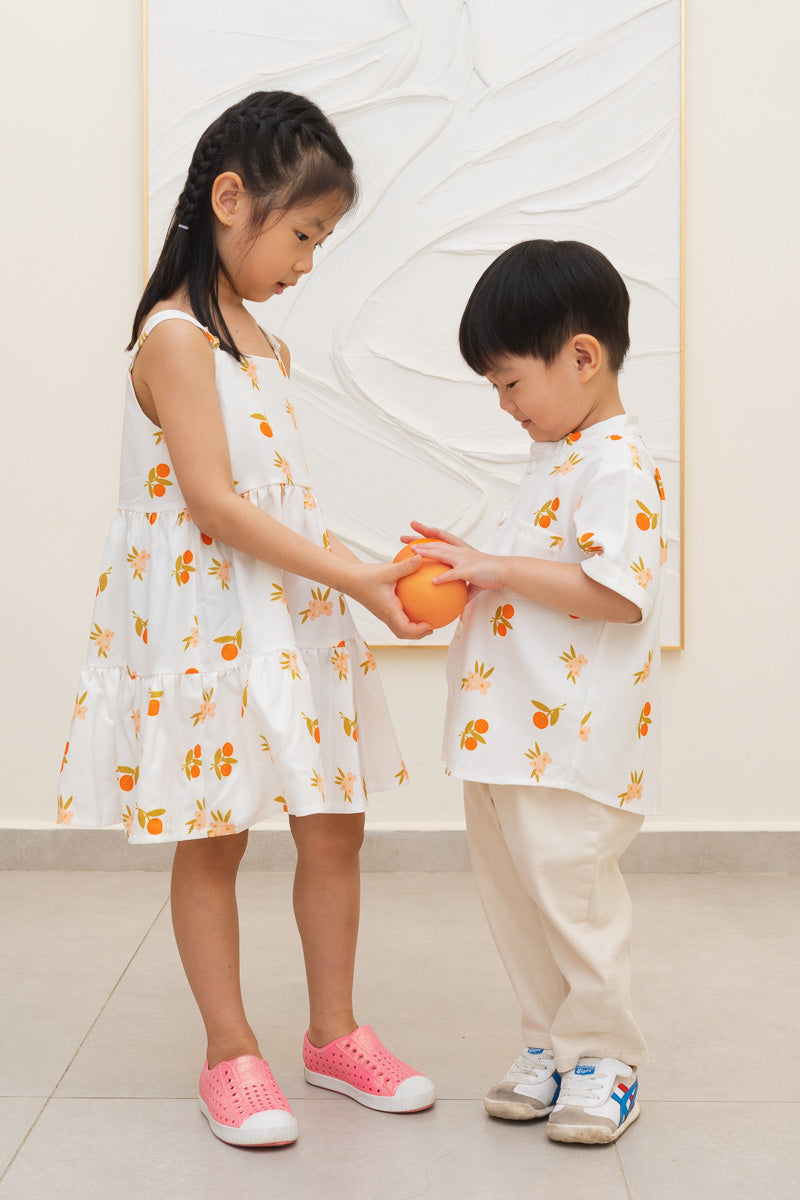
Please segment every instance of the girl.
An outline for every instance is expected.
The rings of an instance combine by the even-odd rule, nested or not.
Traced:
[[[356,200],[353,162],[331,124],[311,101],[287,92],[259,92],[232,106],[207,129],[198,143],[159,260],[135,315],[124,421],[120,505],[106,545],[88,649],[63,768],[58,820],[77,826],[109,825],[122,819],[131,842],[176,842],[171,891],[173,926],[184,969],[206,1026],[207,1057],[198,1088],[201,1108],[218,1138],[239,1145],[287,1144],[296,1138],[297,1124],[263,1057],[242,1005],[235,880],[251,826],[284,806],[297,848],[294,906],[305,958],[311,1015],[303,1049],[306,1080],[385,1111],[416,1111],[434,1103],[434,1084],[390,1054],[369,1027],[358,1027],[352,1012],[352,986],[359,911],[359,859],[367,790],[391,787],[406,778],[371,655],[356,633],[343,596],[355,597],[401,637],[420,638],[430,629],[408,621],[394,592],[396,579],[421,565],[418,557],[396,565],[364,565],[326,529],[309,480],[290,399],[288,347],[261,330],[242,301],[262,302],[296,284],[312,268],[314,252]]]

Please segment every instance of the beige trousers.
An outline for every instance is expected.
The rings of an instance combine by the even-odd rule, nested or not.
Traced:
[[[613,1057],[635,1067],[646,1061],[646,1045],[632,1015],[630,972],[632,905],[617,861],[642,826],[642,816],[607,806],[570,791],[540,787],[466,782],[464,788],[468,842],[476,883],[494,939],[522,1009],[524,1044],[554,1049],[558,1071],[572,1070],[580,1056]]]

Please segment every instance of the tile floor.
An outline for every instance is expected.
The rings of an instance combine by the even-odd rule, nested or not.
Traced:
[[[168,876],[159,873],[5,872],[0,881],[0,1200],[204,1200],[209,1197],[350,1200],[527,1200],[544,1195],[554,1200],[794,1200],[800,1193],[800,1058],[797,1031],[800,991],[797,921],[800,875],[630,875],[637,915],[635,982],[640,1021],[650,1041],[652,1064],[641,1071],[642,1118],[615,1146],[592,1148],[550,1144],[540,1123],[509,1124],[485,1117],[479,1097],[518,1053],[517,1011],[468,874],[365,874],[358,986],[360,1020],[373,1024],[390,1046],[438,1081],[441,1100],[427,1113],[398,1117],[369,1111],[303,1083],[299,1051],[306,1013],[302,961],[291,913],[290,876],[281,872],[242,874],[240,888],[245,991],[251,1018],[301,1125],[298,1143],[285,1149],[240,1151],[212,1137],[194,1100],[203,1047],[201,1027],[179,965],[168,918]]]

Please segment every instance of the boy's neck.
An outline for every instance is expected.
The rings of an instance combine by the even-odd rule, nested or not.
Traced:
[[[585,418],[578,428],[584,429],[615,416],[625,414],[625,410],[620,397],[618,385],[618,376],[614,374],[597,381],[596,393],[592,398],[591,406]]]

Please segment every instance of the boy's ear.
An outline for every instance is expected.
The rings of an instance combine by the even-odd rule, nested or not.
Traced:
[[[604,349],[598,339],[592,335],[580,333],[571,339],[571,351],[572,357],[578,371],[580,381],[586,383],[595,376],[605,361]]]
[[[212,186],[211,195],[211,203],[214,214],[223,226],[230,228],[241,215],[242,208],[241,201],[245,194],[245,189],[241,178],[236,172],[228,171],[217,176]]]

